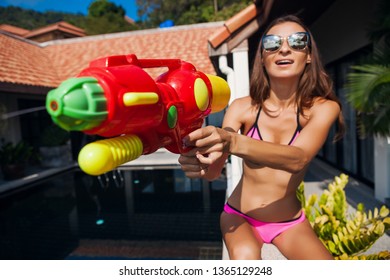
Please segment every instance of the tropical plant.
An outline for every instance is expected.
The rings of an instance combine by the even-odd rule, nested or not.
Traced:
[[[27,162],[33,158],[37,156],[32,146],[25,142],[23,140],[15,144],[10,142],[6,142],[4,139],[0,139],[2,144],[0,148],[0,165],[4,180],[11,180],[20,178],[25,175],[25,167]]]
[[[390,259],[390,251],[384,251],[366,255],[364,254],[390,227],[389,209],[385,206],[366,211],[363,203],[358,204],[356,211],[348,211],[348,205],[344,189],[348,182],[348,176],[342,173],[340,176],[336,176],[333,182],[328,185],[328,189],[323,192],[319,198],[315,193],[311,195],[306,199],[304,192],[304,183],[302,182],[297,191],[297,195],[302,204],[303,209],[314,230],[320,239],[336,259]]]
[[[33,155],[33,149],[30,145],[23,141],[21,141],[16,144],[10,143],[12,142],[7,142],[3,139],[1,140],[2,144],[0,148],[0,162],[2,166],[12,164],[22,163],[26,163]]]
[[[363,137],[369,135],[390,136],[390,104],[389,100],[390,92],[390,2],[386,0],[380,2],[377,13],[375,16],[375,21],[372,25],[369,32],[369,36],[374,45],[374,52],[370,61],[362,65],[357,65],[350,67],[354,72],[348,74],[346,88],[348,93],[346,97],[349,102],[357,111],[359,116],[360,132]]]
[[[347,98],[350,103],[357,111],[359,115],[359,125],[361,136],[369,135],[390,136],[390,104],[389,100],[390,92],[390,60],[387,65],[375,64],[369,64],[358,66],[352,66],[352,69],[357,71],[348,75],[348,82],[347,87],[348,91]],[[379,59],[384,56],[378,50],[377,54]]]

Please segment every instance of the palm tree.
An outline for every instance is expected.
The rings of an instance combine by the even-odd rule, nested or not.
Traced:
[[[385,65],[379,64],[367,64],[365,65],[351,67],[359,72],[350,73],[348,77],[349,78],[347,99],[350,103],[357,111],[359,116],[360,132],[363,137],[368,134],[386,137],[390,136],[390,69],[389,64]]]
[[[390,178],[387,173],[390,167],[390,72],[390,1],[386,0],[382,0],[378,6],[378,11],[375,18],[375,22],[371,27],[369,34],[370,38],[374,45],[375,50],[372,58],[370,62],[359,66],[353,66],[352,69],[356,71],[348,75],[347,90],[347,99],[351,105],[357,110],[361,136],[374,135],[374,143],[375,187],[375,198],[383,202],[390,200]]]
[[[378,12],[376,16],[376,21],[371,27],[369,34],[371,40],[373,41],[375,50],[372,58],[369,63],[357,66],[351,66],[354,71],[348,75],[347,92],[348,90],[347,99],[349,103],[358,111],[361,136],[369,135],[373,135],[386,137],[390,137],[390,50],[390,1],[384,0],[380,2]]]

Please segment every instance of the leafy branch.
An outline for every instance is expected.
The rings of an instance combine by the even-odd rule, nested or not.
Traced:
[[[304,193],[304,185],[303,181],[297,191],[297,195],[302,204],[303,209],[314,230],[320,239],[336,259],[390,259],[390,251],[385,251],[368,255],[363,255],[386,231],[390,229],[390,224],[389,209],[385,206],[366,211],[364,206],[361,202],[357,207],[357,210],[353,213],[348,213],[348,206],[344,189],[348,182],[348,175],[342,174],[338,177],[336,176],[333,182],[328,185],[328,189],[324,191],[320,197],[315,194],[310,195],[306,200]]]

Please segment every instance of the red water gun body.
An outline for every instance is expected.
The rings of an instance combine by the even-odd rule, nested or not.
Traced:
[[[205,119],[210,113],[220,111],[227,106],[230,96],[230,91],[226,81],[219,77],[205,74],[199,71],[190,63],[177,59],[138,59],[135,55],[109,56],[92,61],[88,67],[80,72],[76,78],[72,78],[64,82],[56,89],[49,92],[46,102],[46,107],[54,122],[66,130],[73,130],[82,131],[87,134],[98,135],[108,138],[85,145],[79,155],[79,164],[82,170],[91,175],[99,175],[111,170],[121,164],[137,158],[143,154],[150,154],[163,147],[174,153],[184,152],[182,138],[193,130],[201,127]],[[168,70],[155,80],[142,68],[159,68],[167,66]]]

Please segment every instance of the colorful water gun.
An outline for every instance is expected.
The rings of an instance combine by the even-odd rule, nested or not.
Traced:
[[[57,88],[50,91],[47,96],[46,103],[46,108],[55,123],[64,129],[70,131],[80,131],[90,135],[98,135],[106,138],[88,144],[81,149],[78,158],[80,168],[86,173],[92,175],[100,175],[114,169],[122,164],[135,159],[142,155],[153,153],[158,149],[164,147],[171,152],[180,153],[185,151],[182,142],[182,138],[192,131],[202,126],[204,120],[209,114],[223,110],[228,104],[230,97],[230,90],[226,81],[218,76],[208,75],[196,70],[192,64],[178,59],[138,59],[134,54],[105,57],[92,61],[88,67],[80,72],[77,77],[66,80]],[[159,68],[166,67],[169,69],[154,80],[143,68]]]

